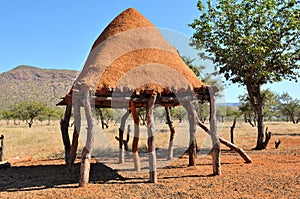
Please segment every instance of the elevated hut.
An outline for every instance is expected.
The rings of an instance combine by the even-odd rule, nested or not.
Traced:
[[[197,121],[197,116],[193,105],[194,101],[209,101],[211,105],[210,119],[210,133],[213,143],[213,174],[220,174],[220,144],[216,132],[215,113],[215,95],[217,88],[208,86],[201,82],[183,61],[175,48],[169,44],[154,25],[133,8],[129,8],[116,17],[105,29],[94,43],[82,71],[74,82],[71,90],[58,105],[66,105],[65,117],[61,122],[61,128],[65,151],[66,162],[72,170],[78,143],[78,137],[80,130],[80,107],[84,107],[88,126],[86,142],[82,154],[79,186],[83,186],[88,183],[90,166],[91,151],[95,125],[91,113],[92,108],[127,108],[127,112],[122,118],[119,134],[120,164],[123,160],[123,132],[126,119],[131,112],[134,122],[133,159],[136,170],[139,169],[137,146],[139,134],[139,118],[136,112],[136,107],[146,107],[147,113],[149,165],[151,182],[157,182],[155,146],[154,141],[154,126],[153,113],[154,105],[158,104],[166,107],[166,112],[171,107],[182,105],[188,111],[189,127],[190,144],[189,149],[189,165],[194,165],[196,150],[195,136]],[[74,113],[74,129],[72,145],[68,135],[68,127],[72,109]]]

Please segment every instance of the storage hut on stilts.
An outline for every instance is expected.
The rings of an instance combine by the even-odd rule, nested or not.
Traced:
[[[137,149],[139,133],[139,118],[136,112],[136,107],[145,107],[147,114],[148,148],[149,156],[150,182],[157,182],[156,159],[154,137],[154,118],[153,113],[154,105],[158,104],[165,107],[168,116],[170,107],[182,105],[187,110],[189,121],[189,135],[190,139],[189,154],[189,166],[195,165],[196,151],[196,144],[195,135],[198,122],[197,114],[194,108],[194,102],[201,101],[210,101],[210,129],[206,131],[211,135],[213,146],[212,152],[213,160],[213,174],[218,176],[221,172],[220,167],[220,141],[216,132],[216,105],[215,98],[218,88],[208,86],[201,82],[183,61],[175,48],[166,41],[155,26],[134,9],[130,8],[124,11],[112,21],[94,43],[84,66],[81,72],[75,81],[71,90],[58,105],[66,105],[65,115],[61,122],[61,129],[63,141],[65,148],[65,160],[71,171],[74,166],[81,124],[80,107],[84,108],[88,128],[85,146],[82,152],[79,185],[84,187],[89,181],[91,151],[93,143],[95,123],[92,114],[92,108],[124,108],[128,110],[122,118],[119,134],[120,163],[124,162],[123,133],[126,119],[131,113],[134,120],[134,138],[132,151],[135,169],[139,171],[139,163]],[[70,141],[68,130],[72,109],[74,113],[74,129],[72,143]],[[175,132],[170,119],[168,119],[171,132],[169,151],[169,158],[172,158],[173,138]]]

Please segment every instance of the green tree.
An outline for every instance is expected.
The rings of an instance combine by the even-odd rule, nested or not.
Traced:
[[[239,108],[238,106],[240,112],[244,115],[244,119],[245,123],[249,123],[253,127],[257,125],[257,113],[255,109],[251,105],[248,94],[243,94],[245,95],[240,95],[239,98],[240,103]],[[262,90],[262,96],[264,96],[263,109],[265,119],[266,118],[270,118],[273,116],[278,116],[276,103],[275,98],[275,93],[274,93],[268,89],[264,89],[266,90]]]
[[[248,0],[234,1],[236,0],[216,0],[214,4],[209,0],[205,6],[200,0],[197,5],[201,16],[189,25],[195,30],[192,39],[195,47],[204,50],[201,56],[210,58],[224,77],[231,82],[240,84],[246,87],[251,105],[255,110],[257,114],[257,129],[258,127],[257,141],[255,149],[264,149],[263,103],[265,99],[261,92],[261,86],[267,83],[278,82],[283,79],[296,80],[299,76],[299,70],[300,42],[300,20],[299,1],[293,0],[262,0],[258,1]]]
[[[300,100],[296,99],[294,99],[287,93],[283,93],[282,95],[278,95],[276,98],[276,100],[279,105],[279,109],[281,113],[289,118],[289,120],[295,124],[299,122],[300,118]]]
[[[1,113],[1,119],[5,119],[6,121],[7,126],[9,124],[9,120],[13,118],[13,115],[11,111],[9,110],[3,110]]]
[[[33,120],[37,117],[43,115],[45,115],[45,111],[46,107],[44,104],[33,101],[28,102],[26,101],[19,103],[12,106],[11,111],[12,112],[15,119],[19,119],[24,121],[28,124],[29,128],[31,128],[33,123]]]
[[[187,112],[182,106],[178,106],[170,109],[171,117],[177,119],[180,124],[187,116]]]
[[[62,118],[63,112],[62,114],[62,109],[54,109],[49,107],[45,107],[45,109],[42,116],[41,114],[40,116],[41,120],[44,120],[46,117],[48,120],[47,126],[48,125],[50,125],[51,119],[51,118],[58,119]]]

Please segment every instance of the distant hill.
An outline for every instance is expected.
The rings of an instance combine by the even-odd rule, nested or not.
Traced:
[[[237,107],[241,104],[239,103],[218,103],[217,106],[221,106],[232,107]]]
[[[36,67],[22,65],[15,68],[9,71],[0,74],[0,83],[1,87],[0,98],[0,111],[9,108],[12,104],[26,100],[33,100],[47,104],[48,106],[55,107],[55,104],[59,102],[61,97],[65,96],[71,87],[71,86],[77,75],[78,71],[72,70],[41,69]]]

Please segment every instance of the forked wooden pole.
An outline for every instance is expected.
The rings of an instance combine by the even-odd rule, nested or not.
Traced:
[[[123,138],[125,126],[126,121],[130,113],[130,110],[127,110],[125,114],[122,116],[121,120],[121,124],[119,130],[119,163],[123,163],[124,161],[124,150],[123,145],[124,140]]]
[[[79,103],[81,103],[78,100],[77,102],[73,102],[74,120],[74,128],[72,142],[70,153],[70,158],[69,171],[70,173],[74,173],[74,163],[76,158],[76,154],[78,146],[78,141],[81,125],[80,105]]]
[[[214,90],[211,88],[209,88],[210,96],[210,132],[212,143],[213,148],[212,149],[213,168],[213,175],[219,175],[221,174],[220,151],[221,153],[220,144],[219,138],[217,134],[216,113],[216,99]]]
[[[60,122],[60,125],[62,137],[63,142],[65,151],[65,161],[67,166],[71,165],[70,164],[70,147],[71,147],[69,135],[68,131],[70,118],[71,116],[72,108],[72,104],[70,103],[72,102],[68,103],[65,110],[64,119],[63,118]]]
[[[173,158],[174,143],[175,131],[171,117],[170,111],[170,107],[165,107],[166,113],[166,120],[170,130],[170,137],[168,151],[168,155],[167,160],[172,160]]]
[[[80,175],[79,186],[82,187],[83,187],[88,184],[89,180],[90,166],[91,152],[93,143],[94,135],[94,123],[92,115],[91,107],[90,102],[89,91],[87,88],[84,92],[84,99],[83,101],[85,113],[87,121],[87,137],[85,146],[82,152],[81,164],[80,171]]]
[[[157,176],[156,161],[156,157],[154,137],[155,130],[154,115],[153,116],[154,107],[156,99],[157,94],[153,94],[150,99],[148,103],[147,110],[147,124],[148,140],[148,144],[149,162],[149,181],[153,183],[157,183]]]
[[[133,117],[134,123],[134,137],[132,145],[132,156],[134,164],[134,170],[136,171],[140,171],[140,164],[138,152],[138,148],[139,134],[140,129],[139,128],[139,117],[136,111],[136,109],[135,105],[133,101],[130,101],[130,109]]]
[[[196,147],[197,147],[195,135],[196,133],[196,122],[197,116],[194,110],[194,107],[192,101],[190,101],[184,104],[184,108],[186,109],[188,113],[189,127],[190,134],[189,151],[189,162],[188,166],[196,166]]]

